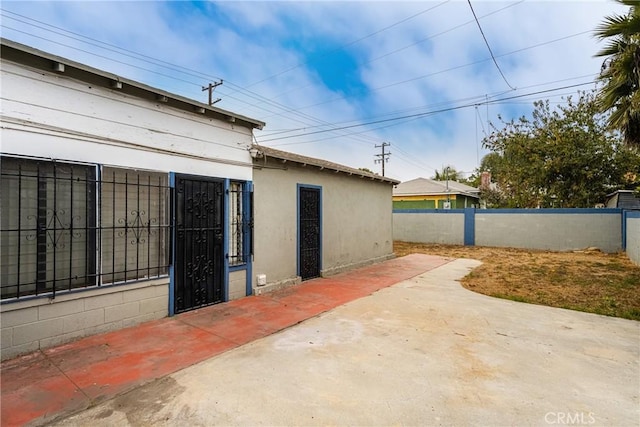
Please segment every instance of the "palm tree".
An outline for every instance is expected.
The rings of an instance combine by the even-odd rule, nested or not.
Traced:
[[[462,178],[462,173],[456,170],[456,168],[452,166],[444,166],[441,171],[435,169],[435,173],[431,179],[438,181],[445,181],[449,180],[454,181],[460,181]]]
[[[627,144],[631,146],[640,147],[640,3],[636,0],[615,0],[619,3],[629,7],[627,15],[617,15],[607,16],[601,24],[595,29],[595,36],[601,40],[608,40],[607,45],[595,55],[606,58],[599,78],[604,84],[598,95],[598,102],[602,112],[611,112],[608,120],[611,128],[621,131]]]

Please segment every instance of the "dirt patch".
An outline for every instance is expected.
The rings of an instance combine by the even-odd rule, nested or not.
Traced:
[[[402,256],[412,253],[420,253],[450,257],[477,259],[484,263],[461,281],[462,285],[468,289],[487,295],[524,302],[576,310],[636,320],[640,320],[640,267],[632,263],[624,253],[606,254],[596,250],[568,252],[559,252],[524,250],[519,249],[408,243],[404,242],[394,242],[394,250],[397,256]]]

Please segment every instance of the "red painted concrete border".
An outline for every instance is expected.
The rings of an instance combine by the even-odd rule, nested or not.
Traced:
[[[300,285],[259,296],[253,296],[116,331],[84,338],[68,344],[44,350],[3,362],[0,379],[1,391],[0,424],[5,427],[44,422],[85,408],[97,402],[106,400],[145,383],[172,373],[249,342],[266,336],[341,305],[448,263],[450,259],[424,255],[409,255],[326,278],[310,280]]]

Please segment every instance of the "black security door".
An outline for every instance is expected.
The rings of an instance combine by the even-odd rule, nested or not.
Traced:
[[[304,280],[320,276],[320,270],[321,250],[320,246],[321,238],[320,215],[321,208],[320,204],[320,189],[315,188],[299,187],[299,249],[300,277]]]
[[[223,244],[224,240],[223,213],[224,188],[222,180],[210,179],[199,177],[177,175],[175,185],[175,216],[176,222],[175,231],[176,235],[175,248],[176,252],[175,263],[175,293],[174,308],[176,313],[223,301],[223,266],[224,261]]]

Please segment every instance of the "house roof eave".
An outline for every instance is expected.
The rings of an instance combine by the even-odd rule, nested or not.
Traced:
[[[329,170],[338,173],[343,173],[351,176],[355,176],[385,183],[392,185],[398,185],[400,181],[343,165],[319,159],[288,152],[256,144],[251,147],[257,150],[257,157],[254,161],[255,167],[260,167],[259,163],[261,158],[271,158],[286,162],[292,162],[304,166],[311,166],[316,167],[321,170]]]
[[[265,126],[264,122],[209,105],[132,80],[101,70],[9,40],[4,38],[0,38],[0,57],[4,60],[51,73],[57,73],[61,75],[93,85],[102,87],[154,102],[160,102],[165,105],[197,114],[225,121],[251,129],[261,129]]]

